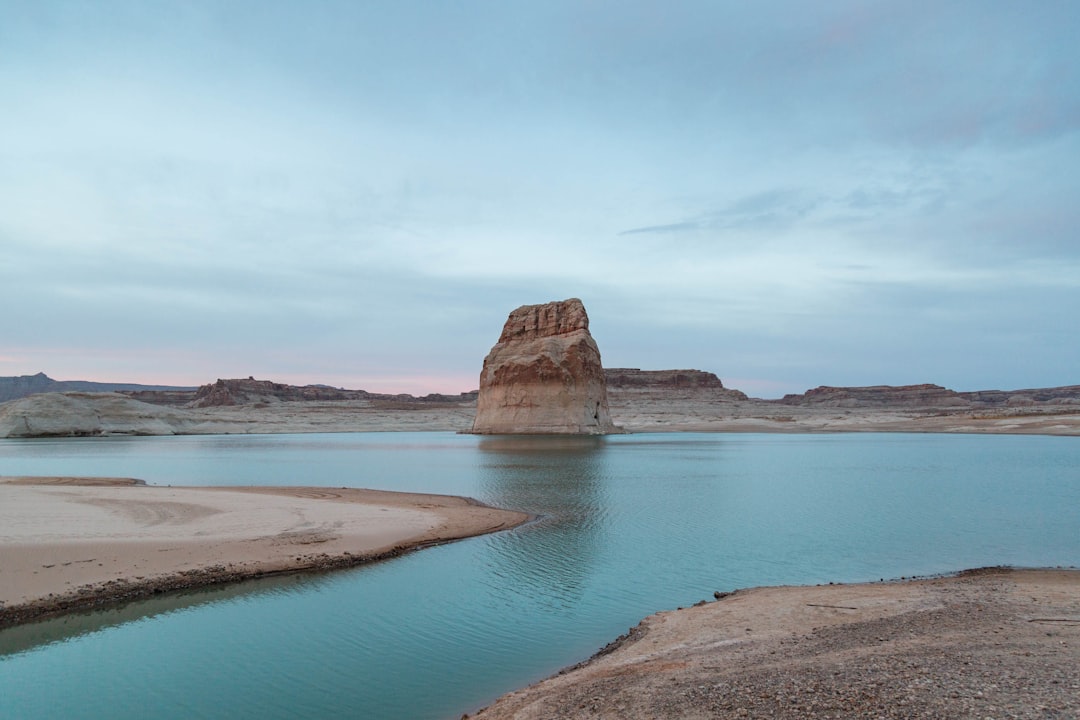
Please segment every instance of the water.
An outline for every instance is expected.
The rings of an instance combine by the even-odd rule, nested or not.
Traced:
[[[117,609],[0,631],[0,716],[7,718],[171,718],[250,717],[457,718],[500,695],[583,659],[652,612],[691,604],[718,591],[753,585],[858,581],[937,573],[984,565],[1054,566],[1080,564],[1080,439],[1047,437],[932,435],[637,435],[602,438],[482,438],[441,433],[361,434],[0,441],[0,474],[133,476],[156,484],[357,486],[466,495],[539,514],[540,520],[516,530],[434,548],[377,565],[337,573],[271,579],[136,603]]]

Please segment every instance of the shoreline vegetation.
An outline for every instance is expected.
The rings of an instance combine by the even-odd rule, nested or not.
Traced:
[[[68,613],[102,608],[150,596],[280,574],[334,570],[375,562],[439,544],[515,527],[531,519],[524,513],[491,507],[463,497],[344,488],[294,487],[172,487],[147,485],[139,480],[119,478],[0,477],[0,629]]]

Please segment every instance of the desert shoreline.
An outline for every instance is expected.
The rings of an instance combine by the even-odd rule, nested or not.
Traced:
[[[424,548],[515,527],[529,521],[529,514],[496,508],[463,497],[347,488],[293,487],[188,487],[146,485],[142,480],[124,478],[33,477],[0,477],[0,629],[78,611],[94,610],[156,595],[284,574],[337,570],[385,560]]]
[[[476,414],[476,400],[439,401],[399,400],[276,401],[204,407],[157,405],[114,393],[44,393],[0,404],[0,439],[87,437],[380,432],[471,432]],[[631,390],[623,388],[609,390],[610,416],[616,427],[631,434],[661,432],[750,433],[860,433],[873,432],[1080,436],[1080,402],[1045,402],[1021,406],[963,407],[901,404],[866,406],[786,404],[781,401],[718,399],[707,391],[690,389]]]
[[[1080,711],[1080,569],[991,567],[963,571],[947,576],[853,584],[759,587],[716,593],[716,600],[651,615],[588,659],[539,682],[504,695],[466,717],[484,720],[555,720],[575,718],[776,718],[793,720],[811,717],[852,718],[973,717],[1074,718]]]

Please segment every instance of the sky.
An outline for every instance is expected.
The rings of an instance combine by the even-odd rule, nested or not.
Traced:
[[[494,0],[81,2],[0,0],[0,376],[44,372],[55,379],[197,385],[233,376],[415,394],[471,391],[508,314],[520,305],[581,297],[606,367],[707,369],[752,396],[773,397],[818,386],[935,383],[961,391],[1080,384],[1080,4],[1072,0],[913,2]]]

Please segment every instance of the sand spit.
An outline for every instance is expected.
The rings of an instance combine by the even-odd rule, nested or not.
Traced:
[[[229,488],[148,486],[138,480],[94,478],[1,478],[0,483],[0,628],[48,616],[166,592],[281,573],[342,568],[392,557],[414,549],[513,527],[529,519],[525,514],[486,506],[468,498],[357,489],[302,487],[255,487]]]
[[[1080,718],[1080,570],[1016,570],[992,568],[965,572],[954,577],[874,584],[759,588],[727,594],[718,601],[651,616],[591,660],[523,690],[506,695],[476,715],[480,720],[586,718]]]

